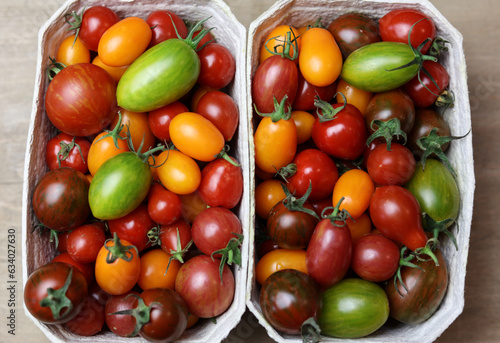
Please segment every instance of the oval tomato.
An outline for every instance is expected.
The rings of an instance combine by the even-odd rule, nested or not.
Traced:
[[[169,126],[171,121],[178,113],[188,112],[188,109],[185,105],[178,101],[175,102],[157,109],[149,112],[148,117],[149,126],[151,130],[154,135],[158,140],[166,142],[170,142],[172,140],[170,139]]]
[[[278,25],[272,29],[266,38],[263,45],[260,50],[259,60],[259,64],[263,64],[264,60],[274,55],[270,52],[283,53],[283,44],[287,37],[289,31],[292,42],[294,39],[298,46],[300,44],[301,38],[297,29],[291,26],[287,25]],[[293,43],[290,47],[290,49],[288,57],[290,58],[294,56],[295,52],[295,46]],[[296,59],[296,63],[298,62]]]
[[[217,90],[207,91],[199,100],[196,106],[195,112],[210,120],[219,130],[223,134],[225,141],[230,141],[234,135],[238,126],[239,120],[239,111],[237,106],[233,99],[227,94]]]
[[[328,85],[324,87],[319,87],[312,84],[307,81],[299,70],[298,77],[298,83],[296,95],[295,99],[292,105],[292,109],[294,110],[311,111],[315,109],[314,101],[318,96],[322,101],[330,102],[333,98],[335,94],[337,85],[335,82]]]
[[[297,144],[299,145],[306,142],[311,138],[312,134],[312,128],[314,124],[315,120],[315,116],[308,112],[304,111],[297,110],[291,112],[291,118],[294,122],[296,126],[297,136]]]
[[[233,80],[236,69],[236,61],[229,49],[222,45],[217,43],[209,43],[204,48],[197,52],[200,60],[200,72],[197,81],[199,85],[212,88],[213,89],[221,89],[225,87]]]
[[[427,108],[425,109],[416,109],[414,125],[407,138],[407,147],[417,156],[421,156],[423,152],[421,148],[417,144],[418,140],[423,137],[427,137],[433,128],[437,128],[437,135],[441,137],[446,136],[451,136],[451,131],[448,122],[442,115],[432,108]],[[448,142],[441,145],[441,151],[446,152],[449,146],[449,142]]]
[[[132,112],[125,109],[120,109],[121,117],[121,123],[118,123],[119,115],[116,115],[111,123],[111,127],[115,127],[115,125],[124,125],[119,133],[124,138],[130,137],[132,141],[132,145],[135,151],[139,151],[139,147],[142,145],[141,153],[155,147],[156,139],[149,126],[148,114],[143,112]]]
[[[157,174],[162,184],[169,190],[179,195],[186,195],[195,192],[201,181],[201,172],[197,162],[187,155],[177,150],[168,150],[163,152],[158,156],[157,160],[159,164],[157,168]]]
[[[255,191],[256,212],[258,216],[262,218],[267,220],[270,211],[279,201],[283,200],[286,196],[282,186],[284,183],[278,180],[274,179],[270,179],[262,182],[257,185]]]
[[[93,64],[100,67],[109,73],[115,81],[117,83],[118,83],[122,76],[128,68],[130,66],[128,65],[117,67],[107,66],[101,61],[99,56],[97,56],[93,59],[92,64]]]
[[[361,90],[349,84],[344,80],[340,79],[337,85],[336,91],[337,93],[336,99],[338,103],[343,103],[343,99],[342,94],[346,97],[346,102],[353,105],[364,115],[365,115],[368,105],[373,95],[373,93]]]
[[[147,206],[149,217],[156,223],[163,225],[168,225],[173,223],[182,217],[182,201],[178,195],[166,189],[162,184],[156,182],[152,184],[147,199],[148,201]]]
[[[86,9],[82,16],[81,22],[78,35],[84,44],[92,51],[97,51],[99,42],[102,36],[106,30],[115,24],[120,20],[118,15],[111,9],[105,6],[93,6],[87,9]]]
[[[103,163],[112,157],[117,155],[121,153],[129,151],[129,148],[126,140],[121,139],[117,138],[116,140],[113,138],[117,136],[118,133],[110,134],[106,132],[102,132],[94,138],[90,147],[88,155],[88,168],[91,175],[95,175],[97,171]]]
[[[345,209],[353,219],[355,219],[365,212],[368,208],[375,188],[373,181],[367,172],[357,169],[351,169],[340,176],[334,188],[332,198],[332,204],[335,205],[343,198],[343,200],[339,208],[340,210]]]
[[[158,288],[174,289],[176,277],[181,264],[178,260],[170,260],[171,255],[160,248],[156,248],[148,251],[140,257],[140,272],[138,280],[138,286],[143,290]]]
[[[75,35],[72,35],[65,38],[60,44],[57,51],[56,56],[56,61],[63,64],[67,66],[80,63],[90,63],[90,52],[88,48],[84,45],[79,37],[75,37]]]
[[[267,253],[257,262],[255,272],[257,281],[261,286],[271,274],[283,269],[293,269],[301,272],[307,274],[306,259],[306,250],[275,249]]]
[[[91,224],[83,225],[71,231],[67,238],[67,251],[70,256],[77,261],[83,263],[91,263],[95,261],[100,250],[106,241],[105,228],[104,224],[101,222],[96,222]]]

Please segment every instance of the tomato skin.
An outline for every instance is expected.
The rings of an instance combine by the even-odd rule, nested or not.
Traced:
[[[225,141],[230,141],[234,135],[238,126],[239,120],[239,111],[237,106],[233,99],[227,94],[217,90],[209,91],[200,98],[197,104],[195,112],[198,113],[212,122],[220,131],[223,135]]]
[[[375,186],[368,173],[362,170],[356,169],[351,169],[343,174],[338,180],[334,188],[332,198],[332,205],[336,205],[343,198],[344,198],[339,208],[341,210],[345,209],[354,220],[366,211],[370,205],[370,201],[374,192]]]
[[[275,110],[274,99],[280,103],[285,96],[288,96],[286,102],[288,106],[292,105],[296,96],[298,84],[298,69],[294,62],[287,58],[283,58],[277,54],[266,59],[263,63],[259,65],[252,79],[252,100],[256,109],[261,113],[271,113]]]
[[[392,70],[410,62],[415,58],[414,54],[408,44],[395,42],[377,42],[362,47],[351,53],[344,63],[340,77],[353,86],[362,90],[375,93],[383,92],[395,89],[403,85],[414,77],[418,71],[418,65],[414,65],[409,67],[397,70]]]
[[[118,15],[111,9],[105,6],[92,6],[83,13],[81,26],[80,27],[79,36],[82,41],[87,47],[89,49],[97,52],[99,41],[106,30],[120,20]]]
[[[295,124],[292,119],[286,120],[282,119],[277,122],[273,122],[270,117],[264,117],[261,120],[254,135],[255,149],[255,160],[256,166],[265,172],[274,174],[281,168],[289,164],[293,159],[295,155],[297,147],[297,132]]]
[[[291,118],[294,122],[296,126],[297,134],[297,144],[299,145],[306,142],[311,138],[312,134],[312,128],[314,124],[315,120],[315,116],[308,112],[297,110],[291,112]]]
[[[308,272],[322,287],[329,287],[339,282],[346,274],[350,265],[352,253],[352,240],[350,231],[346,225],[334,226],[329,219],[322,219],[316,226],[313,234],[306,251],[306,264]]]
[[[379,42],[381,39],[379,35],[377,22],[364,14],[358,13],[347,13],[340,16],[331,22],[327,28],[332,34],[338,44],[344,58],[347,58],[354,50],[371,43]]]
[[[182,213],[183,219],[185,219],[188,223],[192,223],[197,215],[208,207],[199,196],[197,192],[192,193],[180,195],[182,203]]]
[[[330,85],[337,79],[341,72],[342,68],[342,54],[333,36],[328,30],[321,28],[311,28],[302,35],[299,59],[299,67],[302,74],[307,81],[315,86],[324,87]]]
[[[93,59],[92,64],[93,64],[100,67],[109,73],[115,81],[117,83],[118,83],[122,76],[129,66],[129,65],[122,66],[118,67],[113,67],[105,65],[102,61],[101,61],[99,56],[97,56]]]
[[[280,331],[289,334],[300,334],[303,322],[310,318],[318,319],[321,306],[321,292],[318,284],[308,275],[295,270],[288,269],[279,271],[273,274],[266,280],[262,286],[260,294],[260,304],[262,309],[262,313],[271,326]]]
[[[341,94],[345,96],[347,103],[354,105],[363,115],[365,115],[368,105],[373,95],[373,93],[361,90],[349,84],[341,78],[338,82],[336,92],[336,99],[338,103],[343,103],[343,98]]]
[[[129,151],[128,143],[124,140],[118,139],[117,142],[118,148],[115,146],[114,141],[112,136],[103,137],[107,135],[105,131],[95,137],[90,147],[88,155],[88,168],[91,175],[95,175],[97,171],[103,163],[112,157],[117,155],[121,153]]]
[[[262,182],[258,184],[255,190],[256,212],[259,217],[267,220],[269,213],[274,206],[275,205],[286,197],[286,195],[281,185],[285,183],[275,179],[270,179]]]
[[[311,111],[316,109],[314,101],[317,96],[322,100],[329,102],[332,100],[336,92],[335,90],[337,84],[334,82],[324,87],[319,87],[312,84],[307,81],[299,70],[298,77],[298,83],[296,95],[295,99],[292,106],[293,110]]]
[[[82,336],[90,336],[94,335],[98,333],[103,329],[105,322],[105,318],[104,305],[100,303],[89,295],[86,299],[80,311],[77,316],[72,319],[64,324],[65,328],[66,328],[71,332],[77,335]]]
[[[322,307],[318,323],[320,327],[323,335],[342,338],[357,338],[366,336],[378,330],[387,320],[389,316],[389,304],[388,299],[383,289],[375,283],[361,279],[350,278],[341,281],[337,284],[325,291],[322,296]],[[342,318],[341,322],[338,318]]]
[[[267,49],[274,52],[276,50],[277,53],[283,53],[283,47],[281,46],[287,37],[287,32],[291,32],[291,39],[296,39],[297,45],[300,45],[301,38],[297,29],[294,27],[287,25],[279,25],[273,28],[266,38],[260,50],[259,60],[259,64],[262,64],[265,60],[273,55]],[[289,57],[293,57],[295,48],[293,43],[290,48]],[[295,60],[295,63],[298,63],[298,60]]]
[[[56,56],[56,62],[62,63],[66,66],[81,63],[90,63],[90,52],[88,48],[84,45],[78,36],[75,41],[75,35],[72,35],[65,38],[61,43],[58,48]]]
[[[128,133],[130,136],[132,141],[132,145],[135,151],[138,151],[142,143],[142,148],[141,152],[144,152],[156,146],[156,139],[149,126],[148,114],[143,112],[132,112],[125,109],[119,109],[122,116],[121,121],[122,129],[119,133],[123,138],[127,138]],[[119,116],[117,113],[110,125],[113,129],[118,124]]]
[[[456,219],[459,213],[460,203],[460,194],[458,186],[452,174],[442,162],[435,159],[427,159],[425,165],[425,170],[420,161],[417,165],[416,170],[413,176],[405,186],[416,198],[420,206],[422,212],[424,212],[436,221],[440,221],[448,219]]]
[[[51,170],[61,167],[68,167],[79,171],[84,174],[88,172],[87,160],[91,144],[87,139],[68,135],[62,132],[61,132],[47,142],[46,153],[46,161],[49,168]],[[62,149],[61,143],[69,146],[71,144],[73,139],[75,139],[75,146],[68,152],[67,156],[64,156]],[[63,154],[59,158],[61,164],[59,167],[58,157],[59,153]]]
[[[346,218],[346,223],[351,233],[351,236],[353,243],[365,235],[370,233],[372,230],[371,220],[368,214],[365,212],[354,220],[351,218]]]
[[[169,190],[179,195],[186,195],[195,192],[201,181],[201,172],[197,162],[187,155],[177,150],[168,150],[163,152],[158,156],[157,160],[160,164],[157,170],[157,174],[162,184]]]
[[[78,262],[85,263],[91,263],[95,261],[100,249],[106,240],[105,227],[102,222],[95,222],[95,223],[83,225],[71,231],[67,239],[67,250],[69,255]]]
[[[419,261],[415,260],[411,261],[421,268],[402,267],[401,274],[403,283],[407,286],[408,291],[404,289],[403,285],[399,281],[396,289],[393,282],[388,282],[385,288],[389,301],[390,307],[390,316],[395,319],[403,323],[414,324],[422,323],[433,315],[442,301],[446,293],[448,286],[448,274],[446,261],[438,248],[434,252],[438,260],[439,266],[433,260],[425,261]]]
[[[69,66],[60,71],[49,84],[45,97],[45,107],[48,116],[53,125],[61,131],[74,136],[88,136],[97,133],[105,128],[116,114],[116,84],[113,78],[103,69],[90,63],[82,63]]]
[[[75,260],[69,255],[66,251],[65,253],[61,253],[55,256],[50,262],[62,262],[70,265],[78,269],[82,274],[87,282],[87,285],[91,285],[94,280],[94,263],[82,263]]]
[[[370,203],[370,215],[373,224],[382,234],[388,238],[401,243],[413,251],[426,245],[427,237],[423,229],[421,221],[421,210],[418,202],[411,192],[400,186],[390,185],[376,188]]]
[[[171,11],[163,10],[156,10],[149,14],[146,21],[151,28],[152,32],[152,37],[149,46],[150,47],[154,46],[168,39],[174,38],[178,38],[176,30],[181,38],[186,38],[188,33],[187,27],[182,19],[176,14]]]
[[[183,219],[179,219],[179,220],[169,225],[164,225],[160,226],[159,236],[160,244],[161,249],[168,253],[172,255],[176,252],[182,251],[189,243],[192,239],[191,230],[191,226]],[[180,242],[180,248],[178,245]]]
[[[401,186],[405,185],[412,177],[415,171],[416,165],[415,159],[411,151],[406,146],[396,143],[391,143],[391,150],[387,150],[387,143],[382,143],[377,146],[369,155],[367,163],[367,170],[374,183],[380,185],[387,185],[391,184]]]
[[[159,183],[153,183],[148,194],[148,202],[147,207],[149,216],[153,222],[163,225],[169,225],[182,218],[182,203],[180,197],[176,194],[168,190],[162,185]]]
[[[359,110],[354,106],[350,104],[346,104],[344,109],[339,112],[334,119],[328,121],[320,122],[318,117],[313,125],[312,134],[312,138],[316,146],[321,150],[331,156],[342,159],[353,160],[362,154],[368,136],[363,116]],[[342,104],[334,104],[332,108],[336,109],[344,105]]]
[[[179,113],[188,112],[188,109],[185,105],[178,101],[175,102],[157,109],[149,112],[148,116],[148,120],[151,131],[158,140],[167,142],[171,142],[169,131],[169,126],[172,119]]]
[[[81,309],[87,296],[88,290],[87,283],[83,275],[75,268],[67,264],[59,262],[52,262],[37,268],[29,277],[24,289],[24,302],[31,315],[40,321],[47,324],[58,324],[66,322],[75,317]],[[54,317],[53,313],[49,306],[41,306],[40,301],[48,295],[47,291],[50,287],[55,290],[62,288],[71,271],[72,271],[71,281],[68,289],[66,290],[65,295],[72,303],[72,309],[67,306],[62,308],[57,317]]]
[[[106,30],[99,41],[98,48],[98,54],[104,64],[115,67],[129,65],[145,51],[151,40],[152,34],[151,29],[147,22],[143,19],[138,17],[130,16],[121,20]]]
[[[387,121],[394,118],[398,118],[400,122],[401,130],[405,132],[408,135],[413,127],[415,119],[415,107],[410,97],[405,92],[399,89],[375,94],[371,99],[366,110],[365,116],[366,126],[369,132],[373,133],[377,127],[377,125],[371,126],[372,121],[375,120]]]
[[[51,229],[58,231],[69,231],[83,224],[88,217],[90,213],[88,198],[89,184],[86,178],[81,172],[68,168],[60,168],[48,172],[42,177],[35,187],[32,199],[33,209],[36,216],[40,222]]]
[[[451,136],[451,131],[448,123],[444,117],[432,108],[418,109],[416,109],[414,126],[407,137],[407,147],[417,156],[421,156],[422,150],[417,144],[418,139],[422,137],[427,137],[433,128],[438,128],[437,135],[440,136]],[[442,152],[446,152],[449,147],[449,142],[448,142],[441,145]]]
[[[301,272],[307,274],[306,259],[306,251],[301,249],[297,250],[285,249],[275,249],[265,254],[257,263],[255,271],[256,279],[261,286],[271,274],[283,269],[293,269]]]
[[[233,274],[230,268],[226,265],[223,267],[222,280],[219,274],[220,259],[213,259],[209,256],[203,255],[199,255],[190,259],[183,264],[179,270],[176,280],[175,289],[187,303],[189,312],[200,318],[212,318],[226,311],[229,307],[233,299],[235,290],[235,283]]]
[[[165,288],[173,290],[175,286],[175,279],[181,264],[178,260],[171,260],[169,264],[170,254],[159,248],[156,248],[148,251],[141,256],[140,260],[141,264],[138,282],[139,287],[143,290],[158,288]]]
[[[174,117],[170,124],[169,131],[172,142],[178,150],[197,160],[206,162],[213,161],[219,153],[223,150],[225,142],[222,134],[214,124],[199,114],[192,112],[184,112]]]
[[[223,45],[216,43],[209,43],[204,48],[197,52],[200,59],[200,73],[196,82],[202,86],[203,86],[215,89],[221,89],[227,86],[234,78],[236,67],[236,62],[231,52]]]
[[[138,301],[136,297],[128,295],[133,294],[139,296],[139,293],[135,291],[131,291],[123,294],[110,296],[105,305],[105,320],[108,328],[115,334],[122,337],[130,336],[134,331],[136,324],[136,319],[130,315],[112,314],[119,311],[132,309],[136,307]]]
[[[381,18],[379,20],[379,25],[380,35],[383,41],[401,42],[402,43],[408,44],[408,37],[411,27],[421,19],[426,18],[414,26],[410,37],[411,43],[414,48],[416,48],[428,38],[431,40],[420,50],[424,55],[431,47],[432,42],[436,36],[436,29],[433,21],[421,11],[413,9],[397,9],[389,12]]]
[[[178,100],[189,92],[196,82],[200,71],[200,63],[198,55],[186,42],[173,38],[160,43],[149,49],[138,58],[134,62],[125,72],[117,86],[116,95],[119,106],[134,112],[147,112],[164,106]]]

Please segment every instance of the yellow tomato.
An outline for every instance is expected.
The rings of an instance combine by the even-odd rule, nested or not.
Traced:
[[[349,84],[344,80],[340,79],[337,85],[337,94],[336,99],[338,103],[343,103],[343,97],[340,93],[344,94],[346,98],[347,103],[354,105],[360,112],[364,115],[371,99],[373,95],[373,93],[361,90]]]
[[[116,146],[112,136],[111,136],[106,132],[102,132],[94,139],[89,150],[87,163],[90,174],[93,176],[97,171],[102,164],[110,158],[121,153],[129,151],[129,148],[126,140],[118,139],[116,141],[117,146]]]
[[[305,142],[311,138],[313,125],[316,119],[315,116],[308,112],[304,111],[300,111],[292,111],[291,118],[295,123],[297,130],[297,144],[301,144]]]
[[[283,269],[293,269],[308,274],[306,264],[306,250],[275,249],[265,254],[257,263],[255,271],[258,283],[262,285],[267,278],[272,274]]]
[[[129,131],[134,149],[137,152],[142,141],[144,143],[140,152],[145,152],[155,146],[156,138],[153,134],[150,128],[147,113],[129,111],[122,108],[120,110],[122,117],[121,124],[124,126],[120,132],[120,136],[126,138]],[[118,113],[111,123],[111,127],[115,127],[119,119]]]
[[[372,229],[372,225],[370,217],[367,213],[364,213],[354,220],[350,218],[347,218],[346,223],[351,233],[351,237],[353,242],[366,234],[370,233]]]
[[[359,217],[368,209],[374,190],[374,184],[367,172],[359,169],[351,169],[340,176],[334,187],[332,201],[333,206],[336,206],[342,197],[344,198],[339,208],[348,211],[352,218],[355,219]]]
[[[93,64],[98,66],[102,68],[108,72],[117,83],[121,78],[121,77],[127,69],[130,66],[128,65],[117,67],[112,67],[104,64],[99,57],[100,56],[96,56],[92,62]]]
[[[168,150],[161,153],[157,158],[158,162],[157,173],[158,177],[163,185],[170,191],[180,195],[193,193],[198,187],[201,181],[201,172],[197,163],[189,156],[177,150]]]
[[[195,217],[209,206],[198,196],[197,192],[188,194],[180,195],[182,206],[182,216],[188,223],[192,223]]]
[[[283,52],[283,48],[280,46],[285,42],[288,32],[292,33],[291,34],[291,39],[297,39],[297,45],[299,45],[301,39],[299,33],[296,28],[288,25],[279,25],[274,28],[268,35],[265,40],[260,50],[260,55],[259,62],[261,63],[265,60],[273,55],[267,49],[274,52],[275,50],[279,53]],[[294,53],[294,46],[292,45],[290,49],[290,53],[289,56],[292,57]],[[294,60],[298,62],[298,59]]]
[[[258,216],[264,219],[267,219],[270,211],[273,207],[273,206],[286,197],[285,193],[282,187],[283,182],[275,179],[270,179],[262,182],[258,184],[255,190],[255,200],[256,212]]]
[[[56,56],[56,61],[62,63],[67,66],[80,63],[90,63],[90,53],[89,49],[85,46],[79,38],[75,39],[75,34],[67,37],[63,40],[59,46]]]

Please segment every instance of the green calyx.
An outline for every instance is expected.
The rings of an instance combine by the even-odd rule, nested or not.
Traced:
[[[304,343],[316,343],[321,341],[321,334],[320,336],[321,331],[320,327],[313,317],[310,317],[302,323],[301,328],[301,335],[303,342]]]
[[[60,62],[58,62],[54,59],[56,58],[49,57],[50,61],[50,62],[47,68],[47,74],[49,81],[52,81],[55,76],[62,70],[67,67],[66,66],[66,65]]]
[[[324,208],[321,214],[321,217],[325,219],[329,219],[332,225],[333,225],[337,227],[342,227],[346,225],[346,222],[347,218],[352,218],[347,210],[345,209],[340,210],[340,206],[343,201],[346,198],[342,197],[341,198],[338,202],[335,207],[328,207]],[[332,211],[333,212],[328,215],[324,214],[329,211],[332,210]]]
[[[423,225],[426,231],[432,232],[434,240],[438,241],[440,233],[445,234],[453,243],[458,252],[458,245],[455,237],[449,229],[450,225],[457,222],[453,219],[449,218],[441,221],[435,221],[431,216],[424,212],[422,214]],[[458,223],[457,228],[458,230]]]
[[[239,167],[241,166],[238,162],[229,155],[228,152],[230,149],[229,145],[225,145],[219,154],[216,155],[215,158],[222,158],[234,166]]]
[[[437,57],[442,54],[440,53],[447,52],[449,48],[445,45],[451,43],[440,37],[436,37],[433,42],[429,50],[429,55],[432,56]]]
[[[230,239],[225,248],[215,251],[211,255],[212,260],[214,260],[214,255],[221,255],[221,259],[219,267],[220,279],[222,285],[223,282],[223,270],[225,264],[231,265],[234,263],[240,266],[242,262],[241,257],[241,252],[240,247],[242,243],[244,238],[243,234],[232,233],[235,237]]]
[[[64,308],[68,308],[66,312],[70,312],[73,308],[73,304],[69,298],[66,295],[72,280],[73,268],[69,268],[69,272],[64,284],[60,289],[47,288],[47,296],[40,301],[40,306],[45,307],[49,307],[55,320],[61,320],[61,312]]]
[[[289,120],[291,117],[291,106],[287,106],[287,101],[288,97],[286,94],[282,99],[280,103],[278,103],[278,100],[273,95],[274,103],[274,111],[270,113],[263,113],[259,112],[254,103],[254,107],[257,114],[262,117],[270,117],[272,121],[272,122],[276,123],[280,120]]]
[[[334,99],[339,93],[343,99],[343,106],[335,108],[329,103],[321,99],[317,95],[314,101],[314,105],[317,109],[316,113],[317,113],[320,123],[326,122],[335,119],[337,114],[343,110],[346,106],[347,102],[346,98],[344,94],[339,92],[334,95]]]
[[[178,32],[172,18],[171,18],[175,31],[178,38],[183,41],[196,51],[203,49],[206,45],[210,43],[211,41],[204,44],[199,48],[196,48],[201,41],[208,33],[214,29],[214,27],[207,29],[203,28],[204,23],[212,17],[208,17],[194,24],[190,29],[185,39],[182,38]],[[194,34],[199,31],[195,38],[193,38]]]
[[[57,159],[59,168],[61,167],[61,161],[63,161],[67,159],[69,155],[73,148],[77,148],[82,159],[83,160],[85,160],[81,149],[80,145],[75,142],[76,137],[73,137],[72,141],[69,144],[62,141],[59,143],[61,147],[57,155]]]
[[[288,183],[288,181],[287,179],[297,173],[297,166],[295,163],[291,163],[283,167],[278,170],[277,175],[281,177],[284,181]]]
[[[80,14],[78,14],[74,11],[71,12],[64,15],[64,18],[66,22],[70,27],[66,30],[69,31],[75,31],[75,37],[73,42],[73,46],[74,45],[78,37],[80,30],[82,22],[83,14],[85,12],[87,5],[85,5]],[[70,20],[73,19],[73,21]]]
[[[122,115],[121,111],[118,111],[118,115],[119,117],[117,123],[111,131],[107,130],[105,130],[106,134],[100,137],[96,142],[96,143],[103,139],[108,137],[112,137],[114,144],[114,145],[117,149],[121,149],[120,148],[118,144],[118,139],[123,140],[127,139],[127,138],[120,135],[120,133],[122,130],[124,126],[122,123]]]
[[[266,41],[264,47],[270,54],[279,56],[289,59],[293,61],[297,59],[299,54],[297,39],[292,29],[290,28],[286,35],[285,39],[283,40],[283,44],[276,45],[273,52],[267,46],[268,42],[274,40],[278,40],[279,36],[272,37]],[[282,47],[281,52],[278,52],[278,47]],[[293,55],[290,54],[293,46]],[[293,34],[293,39],[291,38]]]
[[[106,263],[110,264],[115,262],[116,260],[121,259],[127,262],[129,262],[133,259],[134,255],[132,251],[135,250],[137,256],[139,253],[137,249],[134,245],[124,246],[121,242],[116,232],[115,231],[113,239],[108,239],[105,244],[105,249],[109,252],[106,256]],[[107,243],[111,241],[114,243],[112,246],[108,246]]]
[[[372,141],[377,138],[381,137],[385,139],[387,146],[387,150],[391,151],[391,143],[394,136],[398,139],[401,135],[406,143],[407,137],[406,132],[401,129],[401,124],[399,118],[392,118],[386,121],[378,120],[373,120],[370,125],[371,129],[375,131],[369,136],[365,145],[369,146]]]
[[[394,276],[394,287],[397,291],[400,296],[404,296],[399,290],[397,283],[399,282],[403,287],[408,294],[408,289],[402,279],[401,270],[403,267],[416,268],[422,270],[423,269],[411,261],[416,257],[414,255],[407,247],[403,246],[400,251],[400,259],[398,268]]]
[[[176,250],[171,249],[169,253],[170,255],[169,261],[166,269],[165,274],[168,272],[169,267],[172,260],[177,260],[182,263],[184,263],[183,257],[184,255],[189,249],[193,243],[192,239],[188,242],[184,248],[182,247],[179,230],[180,229],[176,228],[177,234],[177,243]]]
[[[305,213],[310,215],[319,220],[319,217],[316,212],[310,209],[304,207],[304,203],[305,204],[312,190],[312,185],[310,180],[309,186],[305,194],[300,198],[296,198],[289,190],[286,185],[282,184],[281,185],[286,197],[282,201],[283,205],[290,211],[296,211]]]
[[[151,305],[147,306],[144,301],[141,297],[135,294],[129,294],[125,299],[131,297],[135,297],[137,300],[137,306],[134,308],[126,310],[123,310],[111,313],[108,313],[108,315],[130,315],[134,317],[136,324],[134,330],[128,337],[134,337],[138,335],[142,327],[146,324],[150,322],[150,317],[153,306],[157,305],[161,305],[161,304],[154,302]]]

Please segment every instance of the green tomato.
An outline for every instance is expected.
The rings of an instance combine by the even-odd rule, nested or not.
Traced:
[[[348,56],[343,65],[341,76],[346,82],[357,88],[371,92],[384,92],[398,88],[412,79],[418,72],[420,67],[418,63],[399,69],[395,69],[405,65],[411,62],[416,58],[415,54],[408,44],[393,42],[379,42],[366,45],[356,50]]]
[[[380,328],[387,320],[389,316],[389,304],[387,296],[383,289],[378,285],[372,282],[361,279],[352,278],[350,279],[344,279],[338,283],[324,291],[322,298],[322,307],[318,323],[321,329],[321,333],[328,336],[343,338],[356,338],[363,337],[372,333]]]
[[[446,166],[438,160],[434,159],[427,159],[425,163],[425,170],[422,166],[421,162],[417,163],[416,169],[411,179],[405,186],[417,199],[421,207],[421,211],[427,213],[435,222],[451,219],[455,220],[459,214],[460,198],[459,189],[453,176]],[[453,223],[450,221],[449,226]]]
[[[140,159],[135,152],[126,152],[115,156],[103,163],[94,176],[91,182],[89,190],[89,203],[93,216],[99,219],[107,220],[120,218],[133,211],[147,196],[152,180],[152,173],[149,164]]]
[[[130,65],[119,81],[116,92],[118,105],[130,111],[139,112],[147,112],[169,104],[179,99],[190,91],[197,81],[200,71],[200,61],[196,52],[189,44],[182,40],[174,38],[160,43],[145,52]]]

